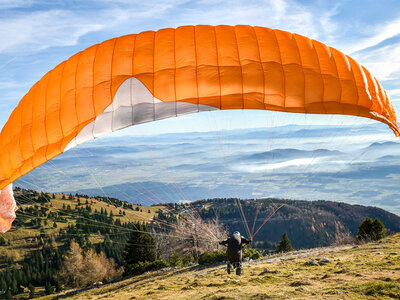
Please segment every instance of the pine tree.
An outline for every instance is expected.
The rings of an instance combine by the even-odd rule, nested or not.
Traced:
[[[367,217],[360,225],[358,230],[357,237],[358,240],[371,241],[378,240],[384,237],[385,235],[385,227],[383,223],[377,218],[374,220],[370,219],[372,218]]]
[[[358,230],[357,237],[358,240],[366,240],[371,238],[371,234],[373,225],[373,221],[371,218],[367,217],[360,225]]]
[[[372,228],[373,230],[373,239],[375,240],[379,240],[386,236],[385,227],[381,220],[379,218],[375,218],[375,219],[373,222]]]
[[[275,253],[288,252],[293,250],[291,243],[286,232],[285,232],[282,237],[282,238],[278,244],[275,250]]]
[[[156,247],[155,240],[148,232],[147,226],[144,224],[138,223],[134,226],[139,230],[135,231],[132,231],[130,238],[126,245],[124,252],[124,258],[127,265],[136,264],[134,263],[149,261],[154,261],[156,258]]]
[[[13,294],[17,294],[18,292],[18,285],[15,277],[13,275],[12,283],[11,281],[11,285],[10,287]]]

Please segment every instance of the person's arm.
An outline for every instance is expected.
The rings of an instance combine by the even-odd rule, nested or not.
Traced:
[[[228,238],[224,240],[219,242],[220,245],[224,245],[228,244],[229,238]]]
[[[247,239],[243,237],[241,237],[242,244],[246,245],[252,242],[252,240],[251,239]]]

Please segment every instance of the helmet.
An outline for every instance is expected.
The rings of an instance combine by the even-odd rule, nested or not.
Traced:
[[[240,232],[238,231],[236,231],[232,234],[235,235],[239,235],[240,237]]]

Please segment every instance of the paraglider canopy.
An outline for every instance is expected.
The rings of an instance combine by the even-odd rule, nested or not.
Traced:
[[[0,173],[1,205],[6,208],[1,216],[0,231],[8,230],[15,215],[15,204],[10,196],[11,183],[40,165],[73,147],[107,133],[137,124],[202,111],[233,109],[257,109],[299,113],[352,115],[370,118],[385,123],[399,136],[395,112],[389,99],[379,82],[363,67],[351,58],[337,50],[303,36],[283,31],[243,25],[237,26],[213,26],[201,25],[162,29],[124,36],[108,40],[79,52],[50,71],[31,88],[12,113],[0,135]]]

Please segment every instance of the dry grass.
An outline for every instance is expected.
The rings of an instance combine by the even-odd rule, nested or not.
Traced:
[[[195,267],[179,269],[168,269],[129,278],[119,282],[105,285],[99,288],[94,288],[74,295],[65,293],[62,298],[75,299],[218,299],[391,299],[400,299],[400,233],[387,238],[378,243],[370,243],[356,246],[348,245],[297,251],[284,255],[267,257],[262,260],[244,264],[244,276],[227,275],[224,266],[205,268]],[[329,258],[330,262],[323,264],[318,261],[324,257]],[[313,266],[306,263],[312,258],[319,265]],[[60,296],[52,295],[44,299],[55,299]]]

